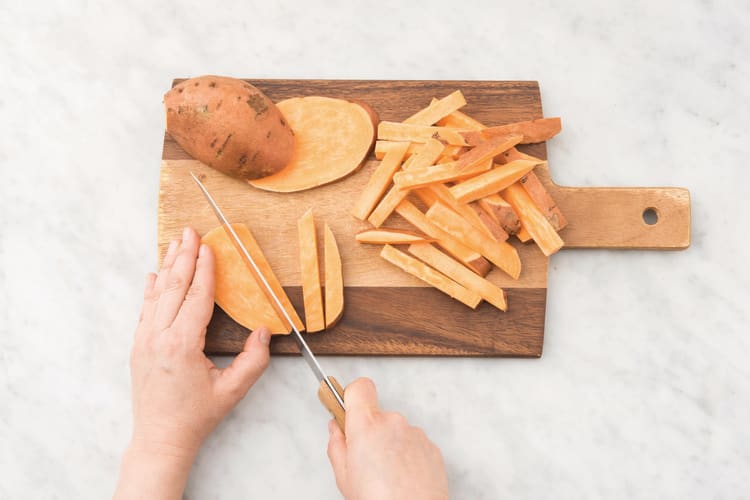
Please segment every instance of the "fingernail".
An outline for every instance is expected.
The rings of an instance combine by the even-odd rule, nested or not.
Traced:
[[[166,255],[170,255],[174,253],[178,245],[178,240],[172,240],[169,245]]]
[[[270,345],[271,333],[269,329],[265,327],[261,327],[259,330],[259,340],[262,344],[266,345]]]
[[[187,240],[191,235],[191,230],[189,227],[185,227],[183,231],[182,238],[183,241]]]

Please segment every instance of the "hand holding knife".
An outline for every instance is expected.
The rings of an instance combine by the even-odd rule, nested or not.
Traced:
[[[257,281],[261,288],[266,294],[279,317],[291,331],[303,357],[319,382],[318,396],[321,402],[333,416],[342,432],[345,430],[345,408],[343,396],[344,391],[336,379],[326,375],[318,361],[312,352],[286,310],[266,279],[210,193],[196,175],[191,172],[191,176],[201,190],[226,232]]]

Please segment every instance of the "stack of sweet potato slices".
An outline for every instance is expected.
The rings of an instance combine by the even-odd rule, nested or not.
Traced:
[[[522,242],[533,241],[547,257],[564,246],[558,232],[566,226],[565,218],[535,173],[534,168],[547,162],[520,152],[515,145],[546,141],[561,130],[560,118],[548,118],[488,127],[458,110],[467,104],[463,94],[457,91],[441,99],[435,99],[425,108],[401,122],[379,122],[375,154],[380,161],[352,210],[354,217],[370,223],[375,228],[362,231],[355,238],[361,243],[384,244],[381,257],[472,308],[484,300],[501,310],[507,310],[507,299],[504,291],[485,277],[494,265],[516,280],[521,275],[521,263],[517,249],[507,241],[513,235]],[[417,229],[412,232],[384,226],[395,212]],[[405,253],[392,245],[409,245]]]

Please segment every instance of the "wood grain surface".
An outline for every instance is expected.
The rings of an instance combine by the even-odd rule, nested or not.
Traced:
[[[348,213],[377,162],[372,155],[358,173],[324,187],[288,195],[261,191],[215,171],[191,158],[165,133],[160,182],[158,243],[161,257],[171,239],[178,238],[184,226],[191,225],[202,235],[219,223],[189,176],[191,170],[200,176],[230,220],[248,224],[299,313],[303,314],[295,221],[312,206],[320,230],[326,221],[336,236],[341,254],[345,287],[345,312],[333,329],[305,336],[315,354],[353,355],[510,356],[533,357],[542,356],[548,260],[535,246],[515,243],[524,265],[518,282],[494,269],[487,278],[508,290],[509,311],[505,314],[484,303],[475,312],[392,266],[378,256],[381,246],[358,244],[353,234],[369,226]],[[572,188],[555,186],[546,167],[535,170],[570,222],[561,234],[568,248],[637,248],[676,249],[688,247],[690,236],[690,210],[688,190],[676,188]],[[361,100],[373,107],[383,120],[400,121],[427,105],[432,97],[442,97],[459,88],[469,101],[464,111],[490,126],[543,117],[538,82],[452,81],[249,80],[275,101],[295,96],[316,95]],[[217,307],[208,329],[206,349],[207,353],[239,353],[248,333]],[[297,354],[296,346],[290,337],[275,336],[270,347],[273,354]],[[545,144],[521,146],[523,151],[546,160]],[[642,218],[645,209],[655,209],[658,223],[648,226]],[[410,226],[394,214],[385,225],[402,228]]]

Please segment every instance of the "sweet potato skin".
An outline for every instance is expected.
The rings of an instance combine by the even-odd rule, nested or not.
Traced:
[[[294,134],[275,104],[257,88],[242,80],[231,78],[207,75],[186,80],[173,87],[164,97],[167,131],[186,152],[200,161],[230,176],[247,180],[265,177],[283,169],[290,160],[294,151]]]

